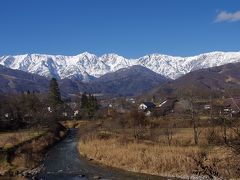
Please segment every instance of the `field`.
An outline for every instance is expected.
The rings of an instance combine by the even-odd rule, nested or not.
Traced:
[[[24,166],[21,164],[26,164],[22,162],[24,158],[20,155],[19,154],[19,158],[14,158],[17,160],[15,160],[10,163],[8,162],[10,157],[9,154],[10,151],[20,144],[30,141],[45,134],[48,131],[44,130],[39,131],[31,130],[18,130],[20,131],[5,132],[1,132],[0,135],[0,174],[4,174],[6,171],[14,169],[18,167],[19,166]]]
[[[0,176],[3,175],[17,176],[24,171],[31,169],[37,166],[41,161],[43,157],[44,151],[52,145],[64,137],[67,133],[66,129],[61,126],[56,126],[55,130],[46,129],[42,128],[41,130],[35,130],[31,129],[21,130],[9,132],[1,132],[0,135]]]
[[[21,143],[37,137],[40,136],[46,132],[45,130],[38,131],[32,130],[20,130],[22,131],[6,132],[1,132],[0,135],[0,148],[5,149],[10,148],[17,145]]]
[[[190,155],[197,154],[199,150],[197,147],[187,147],[167,146],[155,145],[143,143],[138,143],[134,142],[123,145],[118,139],[100,140],[96,140],[80,143],[79,147],[80,151],[84,155],[106,165],[121,168],[130,171],[169,176],[191,174],[192,167],[193,165],[193,161],[190,157]]]
[[[90,123],[81,130],[81,139],[79,143],[79,152],[84,156],[103,164],[131,171],[146,173],[164,176],[173,176],[189,178],[195,175],[203,176],[214,175],[228,178],[231,177],[236,177],[234,170],[235,162],[231,160],[234,159],[231,151],[223,145],[210,145],[209,133],[213,128],[199,128],[199,144],[195,146],[193,135],[193,128],[162,128],[158,127],[152,129],[147,127],[139,129],[131,128],[109,128],[110,121],[106,122],[100,121],[95,123]],[[222,137],[222,131],[221,127],[216,127],[214,131],[218,137]],[[136,131],[141,131],[142,135],[139,139],[134,138]],[[231,134],[230,130],[227,134]]]

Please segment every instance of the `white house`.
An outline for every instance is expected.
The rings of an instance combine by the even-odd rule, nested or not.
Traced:
[[[204,109],[207,110],[211,109],[211,105],[207,105],[209,104],[205,105],[204,104]]]
[[[151,102],[144,102],[140,104],[138,108],[140,110],[146,110],[153,109],[157,106],[153,103]]]
[[[50,113],[52,113],[52,111],[51,107],[47,107],[47,108]]]
[[[79,113],[79,111],[77,110],[74,111],[74,116],[76,117]]]

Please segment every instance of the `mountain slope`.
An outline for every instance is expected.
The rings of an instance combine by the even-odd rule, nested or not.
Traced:
[[[45,92],[48,90],[49,83],[49,80],[44,77],[38,76],[40,75],[31,74],[18,70],[13,70],[0,65],[0,92],[3,93],[7,93],[24,92],[30,90],[28,91]]]
[[[229,64],[228,64],[216,67],[198,70],[189,73],[171,82],[167,83],[152,91],[150,94],[163,94],[161,93],[170,94],[182,94],[191,89],[192,89],[199,93],[200,94],[204,95],[204,92],[208,97],[210,94],[210,92],[226,93],[226,95],[230,92],[234,93],[237,89],[239,93],[240,87],[240,63],[231,63]]]
[[[123,68],[115,72],[106,74],[99,78],[95,80],[92,84],[96,84],[99,87],[101,87],[101,93],[108,94],[112,94],[128,96],[139,94],[143,92],[147,91],[164,83],[168,81],[170,81],[171,80],[150,70],[142,66],[137,65],[127,68]]]
[[[33,74],[18,70],[13,70],[0,65],[0,93],[13,93],[30,91],[31,92],[36,92],[47,93],[49,89],[49,84],[50,82],[48,78],[41,76]],[[76,94],[80,92],[86,92],[84,91],[91,93],[97,91],[94,89],[96,89],[94,85],[90,85],[80,82],[82,81],[77,81],[69,79],[58,80],[59,85],[62,95],[67,96],[71,94]]]
[[[0,64],[12,69],[16,69],[31,73],[32,73],[47,77],[55,77],[59,79],[67,78],[80,80],[84,82],[90,82],[96,78],[100,77],[110,72],[114,72],[122,68],[126,68],[135,65],[140,65],[145,67],[157,73],[165,76],[172,79],[175,79],[183,75],[195,70],[212,67],[218,66],[230,63],[240,62],[240,52],[213,52],[190,57],[176,57],[158,54],[147,55],[137,59],[128,59],[123,57],[116,54],[108,54],[98,57],[95,55],[86,52],[81,54],[74,56],[49,55],[35,54],[30,54],[15,56],[6,56],[0,57]]]
[[[99,93],[108,96],[114,96],[125,95],[123,96],[131,95],[135,95],[146,91],[163,83],[167,81],[168,79],[148,69],[141,66],[133,66],[128,68],[119,70],[113,73],[109,73],[95,80],[91,83],[84,83],[79,80],[73,79],[63,79],[58,81],[61,92],[63,96],[69,96],[74,94],[78,94],[83,92],[92,93]],[[44,92],[44,93],[48,91],[49,83],[49,79],[38,75],[33,74],[18,70],[13,70],[0,65],[0,93],[26,92],[27,91]]]

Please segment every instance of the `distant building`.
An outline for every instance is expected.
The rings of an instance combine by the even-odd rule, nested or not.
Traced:
[[[204,109],[207,110],[211,109],[211,105],[207,104],[205,106],[204,104]]]
[[[61,114],[65,117],[67,117],[68,116],[67,112],[64,112]]]
[[[152,102],[144,102],[140,104],[138,108],[140,110],[150,110],[155,108],[157,106]]]
[[[8,118],[9,116],[9,114],[7,112],[4,116],[6,117],[4,118]]]
[[[136,103],[135,99],[133,98],[127,98],[126,101],[131,103],[134,104]]]
[[[155,107],[154,114],[157,116],[162,116],[168,114],[166,113],[174,112],[174,108],[175,104],[177,101],[177,99],[175,98],[169,98],[165,100],[160,103],[160,104],[156,109]]]
[[[187,111],[187,110],[191,109],[191,105],[189,101],[185,99],[179,99],[174,105],[174,112],[178,113],[182,113]]]
[[[47,107],[47,109],[51,114],[52,112],[52,111],[51,107]]]
[[[223,112],[225,115],[238,116],[240,115],[240,97],[236,97],[234,98],[229,98],[224,101],[224,105]]]
[[[75,110],[74,113],[74,115],[75,117],[79,115],[79,110]]]
[[[159,106],[160,107],[164,106],[164,104],[166,104],[168,100],[164,100]]]

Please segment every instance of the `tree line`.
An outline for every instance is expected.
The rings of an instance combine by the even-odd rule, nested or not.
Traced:
[[[0,94],[0,130],[6,130],[22,128],[27,128],[39,126],[53,126],[59,121],[70,117],[64,112],[68,112],[68,114],[73,114],[73,109],[69,105],[69,103],[62,99],[61,93],[56,79],[52,78],[49,85],[49,89],[48,93],[39,93],[27,91],[27,92],[12,94]],[[96,97],[90,94],[82,93],[81,100],[78,105],[79,112],[85,113],[87,118],[91,117],[95,114],[98,109],[98,103]]]

